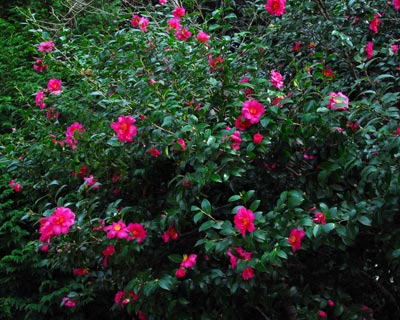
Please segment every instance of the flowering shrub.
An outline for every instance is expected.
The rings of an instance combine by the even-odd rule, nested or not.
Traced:
[[[38,300],[50,306],[46,314],[61,314],[65,317],[93,318],[108,314],[110,318],[169,319],[211,318],[331,319],[384,319],[399,310],[397,285],[400,254],[398,228],[400,134],[399,129],[398,65],[396,29],[398,25],[396,4],[366,5],[360,14],[360,4],[268,0],[265,5],[256,1],[208,11],[187,1],[180,8],[167,1],[148,7],[117,8],[113,22],[89,34],[75,34],[64,28],[50,35],[33,19],[29,20],[38,37],[31,45],[37,49],[29,70],[43,78],[27,98],[26,119],[16,123],[17,131],[2,137],[5,152],[3,157],[7,195],[26,196],[23,219],[32,231],[31,250],[52,275],[43,279]],[[223,22],[237,20],[237,30]],[[302,28],[293,27],[304,21]]]

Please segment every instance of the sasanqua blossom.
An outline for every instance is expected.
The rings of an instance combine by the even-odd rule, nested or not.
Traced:
[[[272,15],[279,16],[283,15],[284,12],[286,7],[286,0],[267,0],[267,2],[265,6],[266,10]]]
[[[248,100],[243,103],[242,111],[241,109],[242,116],[246,119],[249,120],[251,124],[255,124],[259,122],[261,118],[261,116],[265,113],[265,109],[264,107],[259,101],[255,100]]]
[[[118,117],[118,121],[116,122],[111,123],[110,127],[115,131],[120,142],[130,142],[132,141],[134,136],[136,136],[137,132],[137,128],[136,127],[133,123],[135,123],[135,119],[131,116],[126,116],[122,115]]]
[[[251,232],[255,230],[254,222],[255,216],[253,212],[249,209],[244,208],[246,207],[241,207],[236,214],[234,218],[234,220],[235,228],[239,230],[242,235],[246,235],[246,231]]]
[[[301,241],[304,236],[305,236],[305,232],[304,231],[297,228],[294,228],[290,233],[290,235],[288,239],[289,244],[292,246],[292,250],[295,252],[301,248]]]

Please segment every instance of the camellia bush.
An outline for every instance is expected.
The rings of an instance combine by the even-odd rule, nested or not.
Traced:
[[[398,319],[400,312],[399,260],[400,256],[400,172],[399,51],[400,2],[352,1],[224,1],[222,6],[206,2],[160,0],[152,4],[116,4],[104,23],[78,33],[72,24],[50,29],[27,13],[33,41],[25,46],[35,47],[31,72],[40,76],[35,91],[27,93],[23,116],[15,118],[12,129],[1,137],[2,198],[8,224],[0,230],[17,251],[2,244],[1,277],[11,290],[2,289],[1,303],[5,319],[101,319]],[[33,269],[11,267],[22,260],[20,252],[29,252]],[[18,224],[18,242],[8,231]],[[35,277],[30,284],[21,274],[25,272]],[[26,292],[30,293],[28,306],[23,303]]]

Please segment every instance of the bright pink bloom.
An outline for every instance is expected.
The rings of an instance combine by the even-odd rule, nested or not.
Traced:
[[[121,300],[123,299],[125,295],[125,291],[118,291],[115,295],[114,299],[114,303],[117,305],[119,305],[123,302]]]
[[[89,270],[86,266],[85,268],[74,268],[73,271],[73,275],[79,275],[81,276],[89,274]]]
[[[138,311],[137,315],[139,320],[147,320],[146,316],[145,316],[141,310],[138,310]],[[160,4],[161,2],[162,1],[167,1],[165,0],[160,0]]]
[[[47,41],[49,42],[41,42],[39,45],[39,46],[38,50],[42,52],[46,52],[48,53],[52,51],[54,47],[54,43],[51,41]]]
[[[265,7],[268,12],[273,15],[279,16],[283,15],[284,12],[286,7],[286,0],[267,0]]]
[[[126,231],[131,235],[127,235],[126,240],[131,241],[129,240],[137,239],[137,242],[140,243],[144,241],[146,239],[147,233],[143,226],[141,224],[137,223],[131,223],[126,227]]]
[[[39,230],[41,234],[40,239],[41,242],[49,242],[52,235],[53,236],[57,236],[61,234],[67,234],[70,228],[75,222],[75,215],[69,208],[61,207],[56,208],[51,216],[40,219],[40,228]]]
[[[65,142],[73,149],[77,149],[76,148],[78,142],[76,139],[76,135],[78,135],[81,133],[85,132],[85,130],[82,125],[78,122],[75,122],[67,128],[66,133],[66,138]]]
[[[36,94],[36,99],[35,97],[36,102],[36,106],[39,106],[41,110],[42,109],[45,108],[46,105],[44,101],[45,98],[44,91],[38,91]]]
[[[182,41],[186,41],[187,39],[191,37],[192,33],[189,31],[188,30],[187,26],[182,27],[182,26],[176,30],[175,35],[176,36],[178,40]]]
[[[244,280],[248,280],[254,277],[254,269],[250,267],[246,268],[245,268],[242,273],[242,277]]]
[[[186,13],[184,8],[182,7],[177,7],[172,13],[175,18],[179,18],[185,16],[185,12]]]
[[[115,247],[112,245],[108,245],[102,252],[104,256],[103,260],[103,264],[106,268],[108,265],[108,258],[115,253]]]
[[[173,225],[172,225],[168,227],[168,230],[163,233],[161,237],[165,243],[169,242],[171,240],[176,240],[178,237],[179,236]]]
[[[367,53],[367,58],[368,60],[372,58],[373,54],[373,42],[369,41],[366,46],[365,49],[366,55]]]
[[[335,305],[335,304],[333,300],[328,300],[327,304],[329,305],[327,306],[334,307]]]
[[[237,265],[238,258],[234,255],[230,249],[228,249],[227,254],[229,256],[231,265],[232,267],[233,270]]]
[[[199,32],[197,36],[198,41],[203,42],[203,43],[208,41],[210,38],[211,37],[207,34],[203,32]]]
[[[243,103],[243,106],[241,112],[244,118],[249,120],[251,124],[255,124],[259,122],[262,115],[264,114],[265,110],[264,106],[258,101],[256,100],[248,100]]]
[[[246,252],[240,247],[236,247],[234,248],[235,252],[240,256],[238,257],[232,253],[231,249],[229,249],[228,248],[227,253],[230,258],[230,262],[233,269],[236,267],[237,263],[239,260],[239,258],[246,259],[244,260],[249,261],[251,258],[252,253],[250,252]]]
[[[186,275],[186,271],[185,268],[181,267],[178,269],[177,270],[175,274],[177,278],[181,278],[185,276]]]
[[[242,140],[240,136],[240,131],[235,131],[230,138],[231,142],[232,140],[233,142],[231,145],[232,148],[237,151],[240,149],[240,145],[242,141]]]
[[[117,221],[119,222],[113,222],[111,225],[104,227],[103,231],[107,232],[107,237],[111,239],[116,237],[120,239],[125,238],[128,236],[128,232],[127,232],[125,223],[121,220]]]
[[[329,110],[343,111],[348,110],[349,106],[348,107],[349,102],[349,98],[347,96],[340,92],[336,93],[335,92],[331,92],[329,95],[329,101],[327,106]]]
[[[322,318],[327,318],[327,313],[326,312],[321,310],[321,311],[318,312],[318,316]]]
[[[41,74],[44,70],[44,69],[48,70],[48,65],[45,65],[42,60],[43,59],[37,59],[34,65],[33,66],[34,70],[40,72]]]
[[[21,192],[22,190],[22,185],[18,183],[16,183],[14,179],[9,182],[9,186],[13,188],[15,192]]]
[[[141,17],[139,21],[139,27],[142,32],[147,32],[147,27],[149,23],[149,20],[147,18],[143,17]]]
[[[298,42],[294,43],[294,44],[292,48],[292,52],[299,52],[300,50],[301,42]]]
[[[263,139],[263,135],[259,133],[255,133],[257,134],[254,134],[253,139],[253,143],[255,144],[259,144],[261,143]]]
[[[179,138],[177,141],[175,151],[180,152],[185,151],[187,148],[187,146],[185,142],[182,138]]]
[[[135,119],[131,116],[126,116],[122,115],[118,117],[118,121],[116,122],[111,123],[110,127],[115,131],[120,142],[131,142],[134,136],[136,136],[137,132],[137,128],[136,127],[133,123],[135,123]]]
[[[283,87],[284,84],[283,83],[282,79],[283,79],[282,75],[274,70],[272,70],[271,73],[271,77],[270,81],[274,86],[275,87],[279,89]]]
[[[183,259],[180,265],[181,269],[183,267],[188,269],[193,268],[196,264],[197,255],[195,254],[190,254],[189,256],[185,254],[183,255]]]
[[[139,23],[141,18],[140,16],[135,14],[135,15],[132,16],[131,21],[131,25],[135,28],[139,27]]]
[[[167,4],[167,0],[159,0],[159,3],[162,5]]]
[[[394,9],[397,11],[400,10],[400,0],[393,0]]]
[[[315,214],[314,212],[314,215],[312,219],[315,223],[325,225],[326,223],[326,215],[320,212],[316,212]]]
[[[168,25],[169,25],[168,30],[172,29],[177,30],[181,28],[181,26],[179,18],[172,18],[167,21]]]
[[[52,78],[54,79],[50,79],[48,82],[47,88],[50,93],[54,95],[58,95],[62,92],[61,87],[61,80],[56,79]]]
[[[301,241],[304,236],[305,236],[305,232],[302,230],[295,228],[290,232],[290,235],[288,239],[289,244],[292,246],[292,249],[294,252],[300,249],[301,247]]]
[[[381,22],[380,16],[381,16],[378,12],[374,17],[369,26],[369,29],[373,31],[373,32],[377,34],[378,32],[378,28]]]
[[[156,158],[160,155],[160,151],[153,146],[152,147],[152,148],[146,151],[149,153],[154,157]]]
[[[62,302],[65,307],[74,308],[76,307],[76,301],[71,299],[67,297],[64,297],[62,300]]]
[[[243,131],[250,127],[251,127],[252,124],[249,119],[244,118],[243,115],[239,115],[235,122],[235,127],[239,130]]]
[[[242,235],[246,235],[246,231],[251,232],[255,231],[254,221],[255,217],[254,213],[250,210],[245,208],[246,207],[241,207],[236,214],[234,218],[234,220],[235,228],[239,230]]]
[[[399,46],[395,44],[394,43],[391,47],[392,53],[395,54],[398,52]]]
[[[53,112],[57,109],[55,108],[57,107],[53,106],[51,107],[46,111],[46,115],[49,120],[58,119],[59,117],[59,112]]]
[[[88,186],[93,186],[94,189],[98,189],[99,187],[98,182],[94,179],[93,175],[88,176],[90,177],[84,177],[84,182],[85,180]]]

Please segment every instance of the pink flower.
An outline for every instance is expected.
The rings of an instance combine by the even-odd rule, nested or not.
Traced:
[[[160,151],[153,146],[152,147],[152,148],[146,151],[154,157],[156,158],[160,155]]]
[[[246,252],[240,247],[235,247],[234,249],[239,256],[239,259],[238,257],[236,257],[232,252],[230,248],[229,250],[228,248],[227,253],[230,258],[230,262],[233,269],[235,268],[240,257],[246,260],[247,261],[249,261],[251,258],[252,253],[250,252]]]
[[[243,115],[239,115],[235,122],[235,127],[239,130],[243,131],[250,127],[251,127],[252,123],[251,124],[250,120],[244,118]]]
[[[335,304],[333,300],[328,300],[327,304],[329,305],[327,306],[334,307],[335,305]]]
[[[47,117],[50,121],[54,119],[58,119],[59,117],[59,112],[53,112],[57,109],[55,108],[57,107],[53,106],[51,107],[46,111],[46,115]]]
[[[327,106],[329,110],[343,111],[348,110],[349,106],[348,107],[349,102],[349,98],[347,96],[340,92],[336,93],[335,92],[331,92],[329,95],[329,101]]]
[[[218,57],[214,59],[212,55],[213,54],[209,54],[208,59],[209,61],[210,73],[212,73],[217,70],[218,70],[218,64],[220,64],[224,62],[224,58],[221,56]],[[222,67],[221,65],[220,70],[223,70],[223,66]]]
[[[367,58],[368,60],[372,58],[373,54],[373,42],[369,41],[366,46],[365,49],[366,54],[367,52]]]
[[[391,47],[392,53],[395,54],[398,52],[399,46],[395,44],[394,43]]]
[[[235,228],[239,230],[242,235],[246,235],[246,231],[251,232],[255,231],[254,221],[255,217],[254,213],[250,210],[245,208],[246,207],[241,207],[236,214],[234,218],[234,220]]]
[[[127,235],[126,240],[131,241],[129,240],[137,239],[137,242],[140,243],[144,241],[146,239],[147,233],[143,226],[141,224],[137,223],[131,223],[126,227],[126,231],[131,235]]]
[[[203,42],[203,43],[208,41],[210,38],[211,37],[207,34],[203,32],[199,32],[197,36],[198,41]]]
[[[135,119],[131,116],[126,116],[122,115],[118,117],[118,121],[116,122],[111,123],[110,127],[115,131],[120,142],[131,142],[133,138],[137,133],[137,129],[135,125],[132,124],[135,123]]]
[[[168,23],[169,27],[168,26],[168,30],[172,29],[177,30],[181,28],[181,26],[179,18],[173,18],[169,19],[167,23]]]
[[[172,13],[175,18],[179,18],[185,16],[185,9],[182,7],[177,7]]]
[[[282,79],[283,79],[282,75],[274,70],[272,70],[271,73],[271,77],[270,81],[274,86],[275,87],[279,89],[283,87],[284,84],[283,83]]]
[[[286,7],[286,0],[267,0],[265,7],[268,12],[273,15],[279,16],[283,15],[284,12]]]
[[[113,222],[111,225],[104,227],[103,231],[107,232],[107,237],[111,239],[116,237],[120,239],[125,238],[128,236],[128,233],[126,229],[126,226],[122,220],[117,221],[119,222]]]
[[[248,280],[254,277],[254,269],[250,267],[246,268],[245,268],[242,273],[242,277],[244,280]]]
[[[237,151],[240,149],[240,145],[242,141],[242,140],[240,136],[240,131],[235,131],[230,138],[231,142],[232,140],[233,142],[231,145],[232,148]]]
[[[227,254],[229,256],[231,265],[232,267],[233,270],[237,265],[238,258],[232,253],[230,249],[228,249]]]
[[[326,312],[321,310],[321,311],[318,312],[318,316],[322,318],[327,318],[327,313]]]
[[[14,179],[9,182],[9,186],[13,188],[15,192],[21,192],[22,190],[22,185],[18,183],[16,183]]]
[[[56,79],[52,78],[54,79],[50,79],[48,82],[47,88],[50,93],[54,95],[58,95],[62,92],[61,87],[61,80]]]
[[[301,241],[304,236],[305,236],[305,232],[302,230],[295,228],[290,232],[290,235],[288,239],[289,244],[292,246],[292,249],[294,252],[300,249],[301,247]]]
[[[259,122],[262,115],[264,114],[265,110],[264,106],[259,102],[256,100],[248,100],[243,103],[243,106],[241,112],[244,118],[249,120],[251,124],[255,124]]]
[[[186,269],[182,267],[181,267],[178,269],[177,270],[175,274],[177,278],[181,278],[185,276],[186,274]]]
[[[74,308],[76,307],[76,301],[74,300],[69,299],[71,298],[65,297],[62,299],[62,303],[65,307]]]
[[[76,139],[76,134],[78,135],[81,133],[85,132],[85,130],[82,125],[78,122],[75,122],[67,128],[66,133],[66,138],[65,142],[73,149],[77,149],[76,148],[78,142]]]
[[[98,189],[99,186],[97,182],[94,178],[93,175],[88,176],[90,177],[84,177],[84,182],[85,180],[88,186],[93,186],[94,189]]]
[[[38,91],[36,94],[36,99],[35,97],[36,102],[36,106],[39,106],[41,110],[42,109],[45,108],[46,105],[44,101],[45,98],[44,91]]]
[[[79,275],[81,276],[89,274],[89,270],[86,266],[85,268],[74,268],[73,271],[73,275]]]
[[[176,240],[178,237],[179,236],[173,225],[169,226],[168,230],[163,233],[161,237],[165,243],[169,242],[171,240]]]
[[[146,316],[145,316],[141,310],[138,310],[138,311],[137,315],[139,320],[147,320]],[[168,1],[166,0],[160,0],[160,4],[161,2],[162,1]]]
[[[183,255],[183,259],[180,265],[180,267],[183,267],[188,269],[193,268],[196,264],[197,255],[195,254],[190,254],[189,256],[185,254]]]
[[[74,224],[75,220],[75,215],[69,208],[61,207],[56,208],[51,216],[40,219],[40,227],[39,232],[41,233],[40,240],[42,242],[49,242],[52,235],[53,236],[57,236],[61,234],[68,234],[70,227]]]
[[[133,15],[131,19],[131,25],[136,28],[139,27],[140,18],[142,18],[138,15]]]
[[[397,11],[400,10],[400,0],[393,0],[394,9]]]
[[[187,39],[191,37],[192,33],[188,31],[188,30],[187,26],[182,27],[182,25],[180,28],[176,29],[175,36],[176,36],[178,40],[182,41],[186,41]]]
[[[326,223],[326,215],[320,212],[316,212],[315,214],[314,212],[314,215],[312,219],[315,223],[325,225]]]
[[[45,253],[47,253],[51,250],[50,249],[48,245],[41,245],[40,248],[41,251]]]
[[[259,133],[255,133],[257,134],[254,134],[253,139],[253,143],[255,144],[259,144],[261,143],[263,139],[263,135]]]
[[[369,26],[369,29],[373,31],[373,32],[377,34],[378,32],[378,28],[381,22],[380,15],[378,12],[374,17]]]
[[[41,74],[44,70],[44,69],[48,70],[48,65],[45,65],[42,60],[43,59],[37,59],[34,65],[33,66],[34,70],[40,72]]]
[[[163,5],[167,4],[167,0],[159,0],[159,2],[162,6]]]
[[[114,303],[117,305],[118,305],[123,301],[121,301],[124,297],[125,295],[125,291],[118,291],[115,295],[114,299]]]
[[[115,247],[112,245],[108,245],[102,252],[104,256],[103,260],[103,264],[106,268],[108,265],[108,258],[115,253]]]
[[[141,17],[139,21],[139,27],[142,32],[147,32],[147,27],[149,23],[149,20],[147,18],[143,17]]]
[[[54,47],[54,43],[51,41],[47,41],[49,42],[41,42],[39,45],[39,46],[38,50],[42,52],[46,52],[48,53],[52,51]]]
[[[298,42],[294,43],[294,44],[292,48],[292,52],[299,52],[300,50],[301,42]]]
[[[334,77],[334,74],[332,70],[329,68],[327,67],[326,66],[322,72],[323,76],[326,78],[331,78],[333,81]]]
[[[185,141],[181,138],[180,137],[177,141],[175,151],[180,152],[185,151],[187,148]]]

